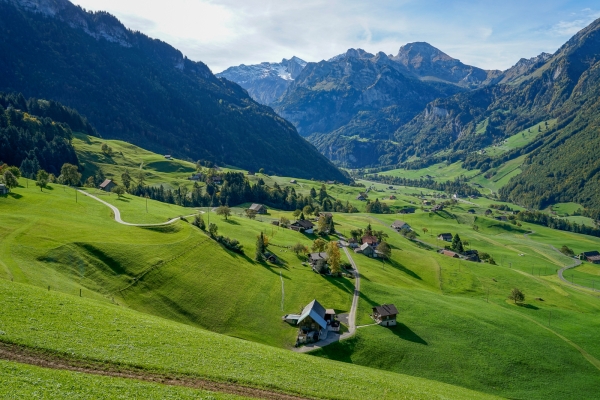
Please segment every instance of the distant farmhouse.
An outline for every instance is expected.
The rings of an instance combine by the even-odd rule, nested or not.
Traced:
[[[249,208],[249,209],[254,211],[258,214],[265,214],[267,213],[267,209],[264,205],[253,203]]]
[[[411,207],[407,208],[404,208],[398,211],[401,214],[410,214],[415,213],[416,209]]]
[[[509,220],[508,219],[506,216],[499,216],[494,218],[496,219],[496,220],[505,222]]]
[[[449,250],[440,250],[439,253],[446,256],[453,258],[460,258],[459,254]]]
[[[357,200],[362,201],[366,201],[366,195],[360,194],[356,197]]]
[[[322,252],[318,253],[310,253],[309,256],[309,262],[313,270],[318,273],[322,273],[326,271],[327,270],[327,266],[328,254],[325,252]]]
[[[361,242],[361,243],[371,245],[369,246],[376,247],[378,244],[378,240],[376,236],[372,236],[366,235],[362,237]]]
[[[453,235],[450,233],[443,233],[439,235],[438,235],[437,239],[442,240],[447,242],[451,242],[453,238]]]
[[[399,220],[397,220],[392,223],[391,228],[399,232],[401,230],[406,229],[410,230],[411,228],[406,222]]]
[[[164,158],[168,160],[171,160],[172,158],[172,156],[170,155],[164,155]]]
[[[365,255],[369,257],[373,257],[376,255],[375,250],[372,246],[367,243],[364,243],[359,247],[355,249],[355,253],[361,254]]]
[[[99,185],[99,189],[103,190],[104,191],[109,192],[116,186],[118,186],[111,180],[107,179]]]
[[[587,251],[589,252],[584,252],[579,255],[579,259],[583,261],[587,261],[592,263],[595,264],[600,264],[600,253],[597,251]]]
[[[314,232],[314,225],[311,221],[305,220],[297,220],[290,225],[290,229],[294,230],[295,231],[311,234]]]
[[[390,195],[389,199],[391,200],[395,200],[398,198],[394,195]]]
[[[379,325],[384,326],[396,326],[397,322],[396,320],[398,312],[397,308],[392,304],[382,304],[384,305],[373,307],[372,310],[373,312],[372,317]]]

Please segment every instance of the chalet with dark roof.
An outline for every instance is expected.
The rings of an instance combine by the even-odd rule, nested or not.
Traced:
[[[439,235],[438,235],[437,239],[442,240],[447,242],[451,242],[453,238],[453,235],[450,233],[443,233]]]
[[[589,252],[584,252],[579,255],[579,259],[583,261],[587,261],[592,263],[595,264],[600,264],[600,253],[597,251],[587,251]]]
[[[290,225],[290,229],[300,232],[306,233],[308,234],[312,234],[314,230],[314,225],[311,221],[307,220],[297,220]]]
[[[396,326],[397,320],[396,322],[398,311],[394,304],[382,304],[384,305],[373,307],[372,310],[372,317],[375,321],[377,323],[382,326]]]
[[[398,213],[403,214],[411,214],[416,212],[416,209],[411,207],[407,207],[409,208],[404,208],[398,211]]]

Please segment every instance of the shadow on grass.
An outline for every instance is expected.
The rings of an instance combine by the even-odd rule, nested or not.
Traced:
[[[353,295],[355,288],[353,283],[350,279],[346,278],[338,278],[327,276],[323,276],[327,281],[335,286],[340,289]]]
[[[519,303],[518,306],[523,308],[535,310],[539,310],[539,307],[536,306],[531,304]]]
[[[130,202],[131,201],[127,198],[122,196],[122,197],[119,198],[118,196],[117,201],[127,202],[126,203]]]
[[[398,322],[396,326],[385,328],[390,330],[393,334],[400,338],[404,340],[410,341],[419,344],[428,345],[428,343],[423,339],[404,324]]]
[[[417,274],[413,271],[403,266],[403,265],[396,261],[392,259],[388,260],[388,265],[390,265],[395,268],[418,280],[422,280],[422,278]]]
[[[236,221],[231,219],[226,219],[228,220],[223,220],[222,222],[232,225],[240,225],[240,223]]]
[[[434,250],[435,248],[428,244],[417,240],[411,240],[411,242],[415,244],[420,248],[426,250]]]
[[[22,198],[23,196],[20,194],[12,192],[9,192],[8,195],[9,196],[15,199],[17,199],[17,200]],[[0,197],[4,197],[6,196],[2,196]]]

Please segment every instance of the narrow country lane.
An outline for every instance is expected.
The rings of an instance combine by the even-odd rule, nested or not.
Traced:
[[[179,220],[180,220],[180,216],[163,223],[149,224],[137,224],[125,222],[121,218],[120,212],[118,208],[99,198],[93,195],[82,190],[76,189],[79,192],[109,207],[113,211],[114,215],[115,221],[121,224],[129,226],[144,227],[162,226],[171,224]],[[190,217],[196,214],[191,214],[184,217]]]

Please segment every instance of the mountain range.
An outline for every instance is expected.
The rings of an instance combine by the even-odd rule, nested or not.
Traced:
[[[290,84],[300,73],[307,63],[299,58],[294,56],[288,60],[284,58],[280,63],[274,63],[264,62],[260,64],[247,66],[243,64],[236,67],[231,67],[220,73],[216,74],[217,77],[221,77],[237,83],[248,91],[249,95],[255,100],[261,104],[270,105],[283,94]]]
[[[88,12],[66,0],[0,0],[0,91],[21,93],[25,96],[58,101],[84,114],[102,137],[125,140],[151,150],[190,160],[203,159],[253,170],[264,168],[265,172],[317,179],[347,181],[346,177],[311,145],[299,136],[295,128],[271,109],[252,100],[244,89],[229,80],[216,77],[204,63],[191,61],[170,45],[126,28],[113,16],[105,12]]]
[[[487,70],[464,64],[425,42],[416,42],[403,45],[395,56],[382,53],[372,54],[360,49],[349,49],[346,53],[315,63],[309,63],[290,80],[286,80],[287,89],[277,98],[272,84],[274,73],[262,73],[267,66],[280,64],[263,63],[255,66],[230,67],[224,76],[245,87],[253,97],[264,104],[271,105],[280,115],[294,124],[300,134],[308,138],[320,151],[337,164],[352,168],[395,164],[401,160],[404,149],[398,146],[396,132],[427,108],[431,102],[470,91],[495,85],[513,83],[545,62],[551,56],[545,53],[530,59],[523,59],[507,71]]]

